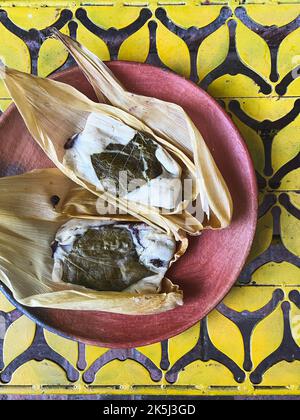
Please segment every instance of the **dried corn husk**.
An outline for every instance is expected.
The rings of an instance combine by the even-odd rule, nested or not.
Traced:
[[[163,279],[159,288],[152,288],[142,280],[136,283],[139,293],[133,292],[129,289],[122,292],[100,292],[72,284],[52,281],[53,260],[50,246],[59,228],[73,217],[89,218],[89,213],[94,210],[96,200],[93,195],[79,187],[66,177],[57,169],[36,170],[28,174],[0,179],[0,279],[12,292],[14,296],[21,304],[34,307],[42,307],[81,310],[96,310],[127,314],[151,314],[165,311],[182,304],[182,292],[167,279]],[[126,215],[115,215],[98,220],[133,221],[133,217]],[[183,253],[187,245],[186,240],[179,245],[179,249],[174,257],[173,262]],[[54,209],[52,199],[53,195],[61,198],[59,203]]]
[[[204,212],[209,216],[206,225],[214,228],[225,227],[229,225],[232,214],[232,202],[230,194],[222,176],[215,163],[209,151],[201,134],[183,109],[176,104],[127,92],[106,65],[95,55],[86,48],[70,37],[61,33],[54,28],[52,32],[54,37],[62,41],[92,85],[100,102],[106,99],[110,104],[130,113],[148,126],[159,136],[184,151],[186,155],[193,158],[196,170],[197,184]]]
[[[177,106],[159,101],[161,105],[148,99],[149,108],[144,104],[143,118],[148,124],[120,108],[130,109],[139,107],[139,96],[128,94],[131,98],[138,98],[129,106],[126,101],[127,93],[120,94],[120,87],[107,71],[103,73],[108,77],[106,86],[110,86],[115,96],[119,96],[119,103],[124,96],[124,104],[117,103],[118,107],[105,104],[96,104],[75,89],[62,83],[29,75],[3,66],[0,70],[5,83],[29,130],[34,138],[61,171],[71,179],[94,194],[101,197],[121,210],[155,227],[159,227],[168,233],[172,232],[177,240],[181,239],[183,231],[193,234],[199,234],[203,228],[203,217],[198,219],[188,212],[188,207],[200,193],[203,211],[210,217],[206,225],[215,228],[228,226],[232,211],[231,199],[227,188],[201,136],[185,113]],[[66,141],[83,130],[91,113],[107,118],[112,118],[116,124],[120,122],[152,138],[172,156],[182,166],[182,173],[193,181],[193,188],[189,199],[184,198],[174,210],[169,212],[162,212],[160,208],[146,205],[115,196],[85,179],[66,164],[64,159],[66,152],[64,148]],[[154,114],[157,124],[156,134],[149,126],[155,127],[154,121],[150,125],[150,114]],[[172,123],[166,115],[170,109]],[[105,91],[105,97],[109,96],[108,87]],[[162,114],[157,114],[158,105]],[[78,55],[83,54],[78,49]]]

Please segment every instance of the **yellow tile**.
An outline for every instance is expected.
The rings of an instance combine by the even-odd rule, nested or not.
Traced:
[[[279,306],[275,311],[262,321],[258,324],[253,333],[252,340],[252,356],[253,362],[255,367],[278,348],[282,341],[283,335],[283,317],[282,312]]]
[[[15,35],[10,32],[1,24],[0,27],[0,36],[1,40],[0,47],[0,60],[5,64],[10,67],[15,68],[22,71],[29,72],[31,68],[30,63],[30,57],[28,49],[25,43],[19,38]],[[10,97],[2,81],[0,81],[0,97]]]
[[[181,334],[174,337],[169,340],[169,350],[170,366],[171,366],[184,355],[195,346],[198,340],[199,336],[199,324],[195,325]]]
[[[289,85],[285,94],[287,96],[293,96],[297,97],[299,96],[300,86],[300,77],[298,77]],[[299,65],[298,58],[296,61],[296,66]]]
[[[260,91],[260,87],[250,78],[244,75],[240,74],[233,76],[227,74],[220,77],[210,84],[208,91],[213,97],[226,97],[230,98],[247,97],[259,97],[264,98],[267,96]]]
[[[237,50],[241,60],[245,64],[251,69],[266,79],[269,79],[271,64],[271,60],[269,50],[267,45],[265,41],[254,32],[247,28],[243,23],[239,22],[237,26],[236,35],[236,40]]]
[[[118,29],[126,27],[139,17],[140,12],[142,8],[136,7],[124,7],[120,4],[113,7],[109,6],[101,6],[101,8],[93,6],[90,7],[88,6],[84,8],[87,12],[88,18],[95,24],[99,26],[104,29],[108,29],[112,27]],[[111,3],[108,0],[107,3]]]
[[[200,28],[209,24],[215,20],[219,16],[222,6],[216,5],[202,6],[201,8],[198,6],[190,4],[186,1],[186,5],[181,7],[168,6],[164,6],[164,10],[165,9],[169,18],[178,25],[185,28],[188,28],[192,26],[200,27]]]
[[[53,39],[47,39],[42,45],[39,52],[38,67],[38,75],[41,77],[46,77],[55,71],[55,70],[63,65],[67,59],[68,55],[64,47],[60,42]],[[65,27],[61,32],[68,34],[70,33]]]
[[[260,24],[269,26],[274,25],[281,26],[287,24],[296,18],[300,12],[300,5],[283,5],[284,1],[281,0],[280,2],[276,1],[272,5],[270,1],[266,4],[260,5],[256,5],[248,4],[247,9],[249,16]],[[288,3],[292,3],[293,1],[287,0]],[[296,3],[299,1],[297,0],[294,2]]]
[[[281,185],[281,189],[284,190],[300,190],[300,170],[299,168],[295,170],[288,173],[282,180]]]
[[[276,288],[271,288],[244,286],[237,287],[236,285],[224,299],[224,303],[230,308],[236,311],[241,312],[246,310],[251,312],[259,310],[271,301],[273,293]]]
[[[149,41],[149,30],[147,25],[144,25],[143,27],[128,38],[123,42],[119,51],[118,59],[128,61],[133,61],[142,62],[146,61],[148,55],[150,42]]]
[[[251,155],[252,161],[253,159],[255,169],[262,174],[263,172],[265,161],[265,154],[264,150],[263,143],[260,137],[254,130],[243,123],[232,113],[232,118],[235,124],[238,128],[241,134],[247,145]]]
[[[213,386],[238,386],[231,372],[224,366],[215,361],[203,362],[199,361],[195,361],[189,365],[182,371],[179,374],[177,382],[176,380],[176,385],[184,386],[195,384],[200,390],[202,387]]]
[[[282,209],[281,222],[281,228],[282,232],[281,234],[283,242],[287,249],[288,249],[294,254],[300,256],[300,237],[299,233],[300,229],[300,220],[297,219],[292,215],[284,209]]]
[[[94,346],[86,346],[86,357],[87,367],[89,367],[97,358],[101,356],[106,352],[108,351],[108,349]]]
[[[59,18],[61,10],[58,8],[48,7],[44,8],[34,7],[24,7],[20,8],[16,7],[11,8],[7,9],[9,17],[15,24],[23,29],[28,30],[34,28],[40,30],[45,28],[49,26],[53,23]]]
[[[161,353],[161,344],[159,343],[157,343],[152,345],[140,347],[137,348],[138,352],[139,351],[147,357],[158,367],[160,366],[161,358],[162,354]]]
[[[91,51],[103,60],[109,60],[110,56],[107,45],[100,38],[93,34],[84,27],[83,25],[79,24],[77,32],[77,37],[78,41],[84,45]]]
[[[289,363],[282,361],[276,365],[266,372],[263,378],[263,382],[259,385],[264,386],[288,386],[288,387],[292,384],[298,384],[300,375],[300,362]],[[289,392],[292,396],[298,390],[295,386],[295,390],[293,393],[293,387],[291,387]],[[277,396],[280,392],[276,391]],[[272,392],[274,396],[274,390],[270,392]]]
[[[260,268],[253,274],[252,279],[257,285],[275,285],[279,287],[281,286],[296,285],[300,284],[300,268],[287,262],[278,263],[270,262]]]
[[[228,53],[229,43],[228,27],[224,25],[214,32],[203,41],[198,51],[197,59],[197,63],[198,73],[200,80],[203,80],[206,75],[210,72],[216,68],[225,60]],[[214,51],[214,54],[208,54],[207,51]]]
[[[49,385],[47,386],[59,385],[60,390],[65,385],[70,384],[63,369],[53,362],[46,360],[41,362],[37,362],[33,360],[21,366],[15,371],[9,384],[13,386],[22,385],[32,385],[34,389],[38,385]],[[12,387],[12,392],[14,392]]]
[[[291,202],[296,208],[300,209],[300,194],[298,193],[293,192],[289,192],[289,197],[291,201]]]
[[[279,49],[278,58],[278,68],[279,74],[283,77],[289,72],[295,68],[296,66],[300,64],[300,49],[299,45],[300,27],[287,36],[282,42]]]
[[[26,317],[22,315],[22,317],[15,321],[8,329],[5,338],[4,346],[3,350],[4,356],[4,362],[6,366],[13,360],[30,347],[32,343],[34,336],[36,327],[34,323]]]
[[[271,98],[246,98],[242,100],[238,100],[244,112],[254,119],[260,122],[260,121],[269,120],[274,121],[283,117],[294,108],[295,98],[283,98],[273,97]]]
[[[274,172],[278,171],[282,166],[297,155],[300,151],[300,144],[299,140],[300,134],[300,117],[298,116],[293,122],[286,127],[281,130],[275,137],[273,141],[272,152],[272,161]]]
[[[244,350],[242,337],[241,333],[236,325],[231,321],[221,314],[216,310],[209,315],[208,320],[208,328],[210,337],[214,345],[226,355],[234,361],[238,366],[242,367],[244,360]]]
[[[78,344],[74,341],[69,340],[52,333],[48,331],[44,330],[45,339],[50,347],[59,354],[61,355],[67,360],[74,366],[76,366],[77,361],[78,357]]]
[[[177,73],[188,78],[190,74],[190,61],[188,48],[186,44],[179,38],[171,32],[160,23],[157,30],[157,44],[158,54],[162,62],[167,66]],[[178,60],[178,56],[180,56],[180,60]]]
[[[0,310],[4,312],[10,312],[15,309],[15,308],[1,292],[0,295]]]
[[[95,382],[94,380],[93,385],[115,385],[127,388],[129,384],[140,385],[148,385],[153,384],[149,373],[140,363],[130,360],[122,361],[115,360],[102,367],[96,375]]]
[[[8,108],[11,103],[11,100],[9,99],[1,99],[0,102],[0,110],[3,112]]]
[[[262,253],[268,248],[271,243],[273,232],[273,220],[272,215],[269,211],[268,213],[259,219],[257,223],[257,227],[254,239],[250,253],[248,259],[249,263],[251,261]]]
[[[300,310],[295,304],[291,303],[291,308],[290,319],[293,337],[298,346],[300,347]]]

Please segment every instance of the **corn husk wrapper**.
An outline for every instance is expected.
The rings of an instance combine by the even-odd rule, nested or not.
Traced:
[[[150,129],[137,119],[124,111],[109,105],[95,103],[69,85],[51,80],[40,78],[2,66],[0,72],[8,89],[32,136],[58,168],[68,177],[97,196],[117,207],[124,213],[128,213],[154,227],[158,227],[168,233],[172,232],[178,241],[184,237],[181,231],[197,232],[202,229],[202,224],[191,215],[183,208],[189,203],[183,203],[179,214],[171,215],[163,215],[158,208],[150,207],[117,197],[106,191],[100,191],[93,185],[76,175],[76,173],[64,165],[63,161],[65,153],[64,145],[68,139],[77,133],[82,131],[85,126],[88,116],[92,113],[100,113],[125,123],[138,131],[147,133],[170,150],[193,172],[195,171],[193,163],[178,149],[164,140],[158,138]],[[194,225],[187,225],[187,221]]]
[[[173,144],[185,153],[188,157],[192,158],[195,166],[195,175],[203,209],[208,216],[203,225],[214,228],[223,228],[229,225],[232,215],[232,200],[225,182],[215,163],[213,158],[201,134],[184,110],[179,105],[154,98],[139,95],[126,91],[106,65],[95,55],[75,40],[53,28],[52,32],[53,36],[61,41],[75,60],[90,82],[100,102],[106,101],[114,106],[130,113],[151,128],[155,134]],[[194,232],[188,233],[196,233],[197,228],[195,225]]]
[[[69,283],[52,281],[53,260],[50,246],[59,228],[72,217],[77,217],[80,210],[80,217],[89,218],[89,214],[95,205],[95,197],[87,191],[79,187],[66,177],[57,169],[35,170],[28,174],[0,179],[0,279],[12,292],[17,301],[24,305],[35,307],[42,307],[79,310],[95,310],[126,314],[151,314],[163,312],[182,304],[182,292],[166,278],[161,282],[161,290],[154,292],[149,290],[149,285],[143,284],[143,280],[137,283],[139,293],[125,292],[102,292],[96,291]],[[114,215],[100,220],[134,221],[133,217],[126,215]],[[187,244],[184,240],[179,246],[173,262],[186,250]],[[56,194],[60,199],[59,205],[54,208],[50,198]],[[79,196],[83,200],[80,205],[73,202],[78,203]]]

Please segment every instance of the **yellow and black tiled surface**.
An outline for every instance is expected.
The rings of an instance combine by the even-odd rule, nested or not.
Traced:
[[[74,64],[61,45],[48,38],[48,28],[54,26],[76,38],[104,60],[116,59],[146,62],[169,69],[190,78],[216,98],[231,116],[247,143],[255,165],[260,194],[259,217],[256,236],[248,262],[237,284],[216,310],[200,323],[176,337],[162,343],[130,350],[96,348],[71,341],[43,329],[23,315],[1,294],[0,303],[0,393],[19,394],[132,394],[209,395],[300,394],[300,76],[300,1],[225,1],[209,2],[168,0],[164,1],[110,0],[82,2],[76,1],[0,1],[0,58],[9,66],[44,76]],[[24,168],[8,165],[0,157],[0,176],[22,172]],[[0,82],[0,106],[3,112],[11,101],[4,87]]]

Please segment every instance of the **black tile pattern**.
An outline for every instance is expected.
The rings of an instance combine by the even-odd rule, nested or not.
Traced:
[[[278,51],[281,44],[284,39],[291,33],[300,27],[300,16],[296,17],[294,20],[283,26],[279,27],[276,25],[264,26],[256,22],[248,15],[247,10],[243,7],[239,7],[235,9],[235,14],[239,19],[242,22],[252,31],[259,35],[267,44],[269,48],[271,57],[271,72],[269,77],[272,82],[278,82],[279,76],[277,69],[277,61]]]
[[[237,22],[231,18],[227,23],[228,28],[229,32],[230,41],[228,54],[226,58],[223,63],[213,70],[202,79],[200,85],[203,89],[207,90],[210,84],[222,76],[227,74],[231,76],[235,76],[239,74],[245,75],[254,81],[258,86],[260,92],[267,95],[271,93],[272,89],[271,85],[260,75],[256,72],[250,68],[243,62],[239,56],[236,45],[236,30]]]
[[[142,7],[138,16],[133,22],[119,30],[113,27],[103,28],[94,22],[89,16],[88,8],[79,8],[74,12],[67,9],[60,10],[56,21],[51,25],[41,30],[34,29],[25,30],[17,26],[10,17],[8,10],[0,10],[0,23],[25,43],[30,54],[32,74],[37,74],[40,47],[49,35],[49,28],[54,27],[61,29],[67,25],[71,36],[76,38],[78,25],[82,25],[89,31],[106,43],[112,60],[117,59],[122,43],[147,24],[149,31],[150,47],[146,62],[165,68],[168,68],[159,55],[156,42],[158,25],[162,25],[172,33],[184,41],[189,51],[191,68],[190,78],[204,89],[208,89],[213,82],[224,75],[234,76],[241,74],[252,80],[257,85],[257,93],[266,96],[272,94],[284,95],[288,87],[294,80],[299,66],[280,79],[277,65],[279,48],[288,35],[300,27],[300,16],[283,26],[264,26],[256,22],[248,13],[247,7],[240,6],[233,10],[228,6],[222,6],[216,19],[202,27],[193,26],[185,28],[171,20],[167,9],[158,6],[155,11]],[[132,349],[127,350],[119,349],[108,350],[90,365],[87,361],[85,344],[78,343],[78,356],[77,365],[73,366],[65,359],[51,348],[45,339],[42,327],[37,326],[34,338],[29,348],[5,367],[3,360],[3,345],[5,338],[5,332],[23,314],[17,309],[7,313],[0,311],[0,322],[3,333],[0,337],[0,379],[2,383],[9,383],[15,371],[22,365],[31,360],[50,360],[62,368],[70,382],[78,381],[80,375],[86,384],[93,384],[96,376],[101,378],[101,369],[107,364],[114,360],[122,361],[133,360],[145,368],[154,384],[160,381],[164,376],[167,382],[175,385],[182,371],[195,360],[201,363],[212,361],[222,364],[230,371],[237,385],[246,381],[246,372],[251,372],[250,379],[252,383],[257,385],[261,383],[266,372],[272,367],[282,361],[292,362],[300,359],[300,349],[292,334],[290,316],[291,304],[300,309],[300,290],[295,286],[281,306],[284,328],[284,333],[280,347],[257,365],[253,366],[251,350],[251,340],[255,328],[276,310],[280,310],[279,305],[285,298],[284,291],[280,288],[275,289],[269,303],[255,311],[235,311],[223,302],[218,306],[217,311],[232,322],[240,331],[244,345],[244,364],[240,366],[233,360],[214,345],[210,337],[207,318],[201,322],[199,336],[196,345],[172,365],[170,360],[168,339],[161,343],[161,360],[158,366],[140,350]],[[270,212],[273,218],[273,238],[267,250],[247,264],[239,279],[240,285],[249,284],[255,271],[269,262],[280,263],[284,261],[300,268],[300,257],[286,248],[282,239],[281,224],[282,209],[300,221],[300,210],[291,201],[289,191],[279,191],[283,177],[300,167],[300,152],[274,173],[272,161],[272,147],[275,136],[298,117],[300,110],[300,99],[295,98],[293,108],[281,119],[257,121],[244,110],[239,100],[230,100],[228,111],[259,135],[264,146],[265,161],[263,173],[256,171],[259,188],[263,196],[258,215],[259,219]],[[271,65],[269,81],[244,62],[239,55],[236,42],[236,30],[237,24],[246,26],[265,41],[269,49],[271,57]],[[227,25],[229,44],[228,53],[224,61],[200,80],[197,65],[198,52],[203,41],[223,25]],[[9,166],[0,160],[0,177],[22,172],[22,168]],[[64,69],[75,63],[69,56],[66,61],[58,70]],[[222,106],[227,106],[222,99]]]

